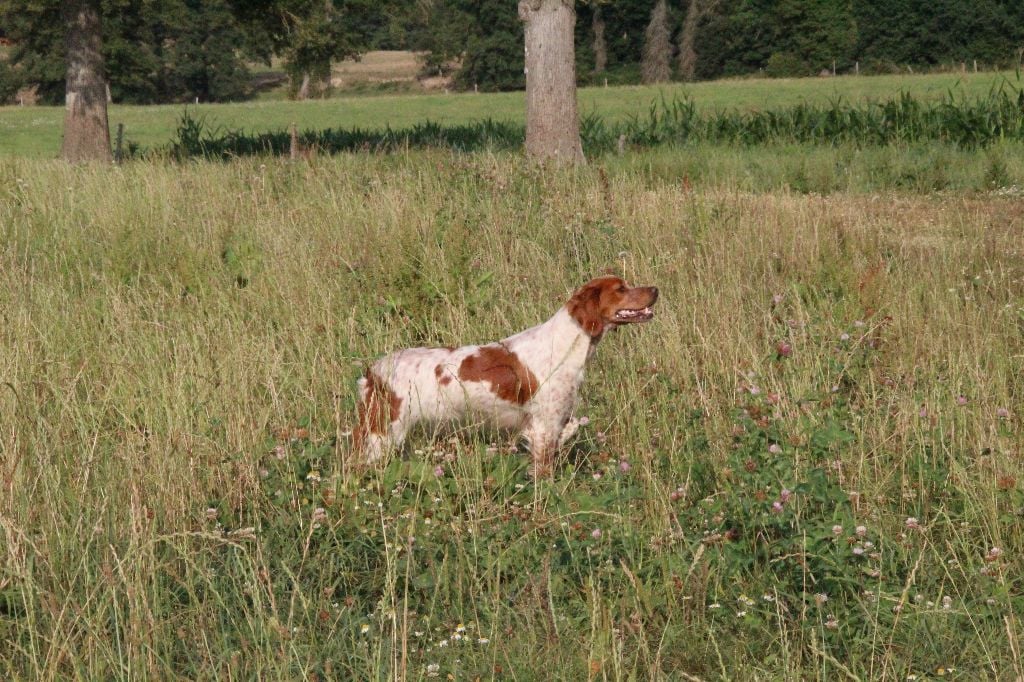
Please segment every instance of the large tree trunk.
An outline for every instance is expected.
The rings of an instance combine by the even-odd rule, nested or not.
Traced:
[[[641,68],[643,82],[648,84],[665,82],[671,79],[671,60],[672,54],[671,35],[669,31],[666,0],[658,0],[652,11],[650,21],[646,29]]]
[[[112,162],[107,112],[106,86],[101,49],[101,24],[97,0],[65,0],[62,10],[65,30],[66,80],[66,109],[61,157],[68,162],[94,161]]]
[[[593,44],[594,58],[594,73],[602,73],[605,71],[607,62],[607,45],[605,37],[605,31],[606,25],[601,12],[601,8],[598,4],[593,11],[592,28],[594,36]]]
[[[307,100],[310,95],[310,76],[309,72],[304,72],[302,78],[301,84],[296,93],[296,99],[302,101]]]
[[[696,72],[697,56],[695,49],[697,31],[700,20],[717,5],[718,0],[690,0],[687,9],[679,39],[679,49],[678,64],[680,77],[684,80],[690,81],[695,79]]]
[[[580,139],[576,92],[574,41],[575,12],[572,0],[522,0],[518,5],[519,15],[525,24],[526,111],[527,116],[526,151],[529,156],[542,160],[553,160],[558,164],[582,163],[584,159]]]
[[[697,56],[695,50],[696,29],[700,15],[699,0],[690,0],[687,9],[679,41],[679,53],[678,62],[680,78],[689,81],[694,80]]]

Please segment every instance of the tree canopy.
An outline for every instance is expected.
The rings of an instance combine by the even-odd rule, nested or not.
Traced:
[[[114,101],[137,103],[238,100],[252,95],[252,67],[279,58],[296,89],[303,80],[323,84],[329,79],[330,64],[370,49],[412,49],[422,52],[424,74],[453,74],[456,88],[506,90],[523,88],[523,30],[515,0],[101,0],[104,62]],[[703,0],[685,77],[712,78],[762,72],[779,76],[815,75],[824,69],[850,70],[857,61],[862,72],[900,70],[977,61],[986,66],[1017,66],[1024,46],[1024,1],[1010,0]],[[599,77],[614,82],[639,82],[647,29],[657,0],[578,1],[575,40],[578,79],[585,84]],[[59,0],[0,0],[0,24],[10,44],[6,60],[0,58],[0,100],[9,98],[19,85],[34,84],[43,102],[60,103],[64,93]],[[702,0],[667,0],[667,27],[676,51],[690,3]],[[601,33],[601,65],[594,50],[596,31]],[[683,77],[673,57],[673,78]]]
[[[154,103],[199,100],[222,101],[245,99],[252,93],[250,64],[280,56],[289,74],[300,76],[307,73],[325,80],[332,62],[359,54],[384,27],[388,5],[366,0],[100,0],[106,76],[115,102]],[[12,44],[7,71],[0,73],[0,82],[35,85],[43,103],[60,103],[64,96],[64,71],[59,0],[0,0],[0,19]]]

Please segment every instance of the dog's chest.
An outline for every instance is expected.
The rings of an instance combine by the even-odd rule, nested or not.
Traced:
[[[584,369],[590,350],[590,339],[579,332],[578,328],[568,320],[562,320],[557,316],[543,326],[529,330],[506,341],[539,380],[539,388],[531,401],[532,411],[560,413],[572,405],[584,378]]]

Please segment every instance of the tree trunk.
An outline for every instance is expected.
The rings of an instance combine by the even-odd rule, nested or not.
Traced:
[[[679,40],[679,47],[678,64],[680,77],[684,80],[690,81],[694,80],[696,75],[697,55],[695,49],[696,36],[700,20],[717,5],[718,0],[690,0],[684,20]]]
[[[112,162],[107,111],[106,85],[101,50],[101,26],[97,0],[64,0],[63,17],[65,31],[66,79],[66,109],[61,157],[68,162],[95,161]]]
[[[600,6],[596,6],[593,11],[592,28],[594,36],[593,46],[594,56],[594,73],[604,73],[607,63],[607,44],[605,38],[605,30],[606,26],[602,14]]]
[[[301,83],[296,94],[296,100],[305,100],[309,98],[310,94],[310,76],[309,72],[304,72]]]
[[[658,0],[651,12],[651,18],[645,33],[645,40],[642,58],[642,81],[648,84],[665,82],[671,79],[671,36],[668,26],[667,5],[665,0]]]
[[[690,0],[684,20],[682,30],[680,35],[678,64],[680,77],[684,80],[689,81],[694,80],[697,56],[695,50],[696,29],[699,17],[699,0]]]
[[[574,42],[575,11],[572,0],[522,0],[518,7],[519,15],[525,24],[526,113],[527,117],[526,150],[528,156],[541,160],[552,160],[557,164],[574,164],[584,162],[580,138],[576,93]]]

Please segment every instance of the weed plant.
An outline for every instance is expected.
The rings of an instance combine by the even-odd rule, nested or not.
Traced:
[[[1024,141],[1024,91],[1005,85],[976,100],[950,93],[940,101],[922,100],[905,93],[888,101],[850,104],[838,99],[826,106],[803,103],[775,110],[751,111],[737,110],[701,111],[690,97],[652,103],[647,114],[609,122],[594,112],[582,118],[581,139],[587,155],[601,155],[626,148],[643,149],[704,143],[751,146],[802,144],[869,147],[939,142],[970,150],[1006,141]],[[387,152],[406,149],[443,148],[459,151],[520,149],[526,136],[522,124],[486,119],[472,123],[447,125],[431,122],[419,123],[404,129],[331,129],[302,132],[301,145],[326,153],[349,151]],[[277,155],[288,153],[291,137],[287,131],[250,134],[216,128],[185,110],[168,153],[177,158],[195,157],[226,158],[256,154]]]

